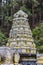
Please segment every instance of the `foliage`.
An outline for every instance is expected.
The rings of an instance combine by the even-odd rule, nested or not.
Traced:
[[[39,36],[40,32],[40,28],[39,27],[35,27],[33,30],[33,34],[34,38],[40,37]]]
[[[9,23],[10,22],[12,21],[12,17],[10,16],[6,16],[6,21],[7,19]]]
[[[39,53],[43,53],[43,46],[39,46],[38,49]]]
[[[35,42],[37,47],[39,50],[42,49],[43,49],[43,28],[42,30],[43,26],[43,23],[39,23],[41,24],[37,26],[33,29],[33,33],[34,41]]]
[[[6,36],[1,32],[0,33],[0,45],[6,44],[7,40]]]
[[[31,12],[23,5],[20,9],[24,11],[30,16],[31,16]]]

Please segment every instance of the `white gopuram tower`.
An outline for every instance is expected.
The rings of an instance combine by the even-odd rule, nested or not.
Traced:
[[[9,38],[7,45],[8,47],[13,48],[14,48],[15,52],[15,53],[24,54],[36,54],[36,49],[32,35],[32,34],[28,21],[27,17],[29,16],[24,12],[21,10],[18,11],[18,12],[14,14],[14,17],[12,23],[13,21],[12,27],[10,31]],[[16,56],[15,58],[17,59]]]

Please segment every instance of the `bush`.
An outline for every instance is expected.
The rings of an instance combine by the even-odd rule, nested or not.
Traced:
[[[0,46],[6,44],[7,40],[7,38],[1,31],[0,33]]]

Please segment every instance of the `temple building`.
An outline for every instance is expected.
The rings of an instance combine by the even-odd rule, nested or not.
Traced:
[[[8,42],[6,46],[7,48],[6,61],[5,60],[6,64],[9,63],[17,65],[17,64],[24,65],[36,65],[36,47],[33,39],[32,34],[28,21],[28,15],[24,12],[21,10],[18,11],[18,12],[14,14],[12,24],[11,30],[10,30]],[[9,54],[9,55],[8,56],[8,54]],[[9,57],[10,57],[10,58],[9,59]]]
[[[23,64],[25,63],[30,64],[34,63],[33,64],[33,65],[37,65],[35,64],[36,60],[36,47],[33,39],[32,34],[28,21],[27,17],[29,16],[24,12],[21,10],[18,11],[18,12],[14,14],[13,20],[12,27],[10,31],[9,38],[7,45],[9,47],[15,51],[16,54],[17,52],[20,56],[20,58],[19,62]],[[29,61],[29,62],[28,63],[28,61]]]

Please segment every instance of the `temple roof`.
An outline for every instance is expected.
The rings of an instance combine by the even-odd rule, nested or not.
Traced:
[[[14,17],[28,17],[28,16],[24,11],[20,10],[18,12],[14,14]]]

